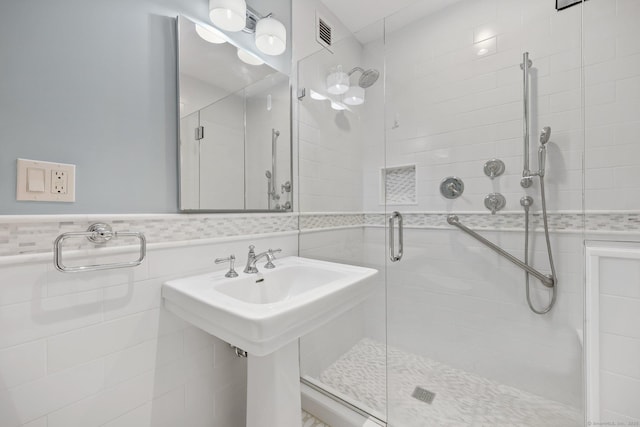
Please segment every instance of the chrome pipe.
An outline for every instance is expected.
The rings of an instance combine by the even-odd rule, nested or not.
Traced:
[[[275,199],[276,194],[276,185],[277,153],[277,140],[280,134],[280,132],[274,128],[272,128],[272,157],[271,180],[271,193],[273,198]]]
[[[519,65],[523,71],[523,143],[524,147],[523,164],[523,170],[521,183],[522,187],[529,188],[532,183],[530,168],[530,164],[529,141],[530,137],[529,108],[529,70],[532,65],[532,61],[529,58],[529,52],[523,52],[523,62]]]
[[[526,264],[520,260],[472,230],[460,223],[458,217],[454,215],[450,215],[446,218],[449,224],[457,227],[489,248],[522,269],[526,271],[541,281],[544,286],[551,288],[555,286],[555,281],[553,277],[545,275],[532,267]]]

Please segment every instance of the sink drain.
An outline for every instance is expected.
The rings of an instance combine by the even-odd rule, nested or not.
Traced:
[[[412,394],[412,397],[428,404],[432,404],[432,403],[435,398],[436,394],[432,392],[422,388],[418,386],[419,387],[416,387]]]

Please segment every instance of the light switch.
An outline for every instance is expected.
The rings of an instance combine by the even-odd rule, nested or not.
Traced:
[[[75,165],[24,159],[17,159],[16,200],[21,201],[48,202],[75,202]]]
[[[45,192],[45,170],[38,168],[27,168],[27,192]]]

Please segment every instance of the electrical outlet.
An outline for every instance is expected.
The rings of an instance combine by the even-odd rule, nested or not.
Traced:
[[[21,159],[17,159],[17,184],[16,199],[22,201],[55,202],[75,202],[75,165]]]
[[[51,174],[51,193],[56,194],[67,194],[68,185],[67,184],[68,180],[68,176],[64,170],[58,169],[52,169]]]

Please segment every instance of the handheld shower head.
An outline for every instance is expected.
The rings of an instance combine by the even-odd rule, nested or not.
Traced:
[[[550,138],[551,132],[551,128],[547,126],[542,129],[540,134],[540,138],[539,140],[541,145],[543,145],[547,144]]]

